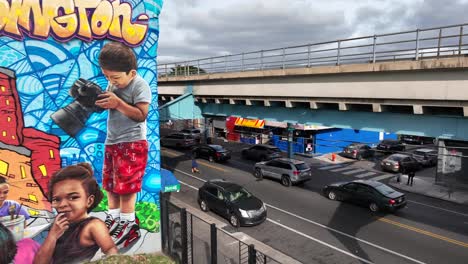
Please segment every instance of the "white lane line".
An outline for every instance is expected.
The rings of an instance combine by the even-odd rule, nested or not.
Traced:
[[[334,246],[320,240],[296,230],[278,222],[273,220],[267,217],[267,221],[271,222],[286,229],[295,233],[302,236],[314,241],[325,246],[333,249],[349,256],[357,259],[365,263],[373,264],[373,262],[369,261],[358,256],[350,253],[346,251]]]
[[[367,171],[364,169],[354,169],[356,170],[346,171],[348,172],[344,172],[341,174],[347,175],[356,173],[361,172]]]
[[[295,214],[279,208],[265,203],[267,206],[282,212],[286,214],[290,215],[307,222],[323,228],[334,232],[350,238],[354,239],[358,241],[374,247],[391,254],[393,254],[414,262],[417,263],[425,263],[394,251],[390,250],[378,245],[359,238],[353,236],[327,226],[316,222]]]
[[[412,258],[402,254],[396,252],[382,247],[378,245],[361,239],[350,235],[340,231],[321,224],[295,214],[279,208],[265,203],[269,207],[277,210],[289,215],[310,223],[323,228],[356,240],[379,249],[388,253],[396,255],[416,263],[425,264],[425,263]],[[368,261],[350,253],[342,250],[324,242],[303,233],[292,228],[288,227],[273,220],[267,217],[267,220],[283,227],[298,234],[301,234],[306,237],[317,242],[336,250],[348,255],[356,258],[367,263],[373,263]],[[184,184],[196,190],[199,189],[195,187],[186,183],[184,183],[179,180],[182,184]],[[175,169],[177,171],[192,177],[194,176],[179,170]],[[204,182],[207,181],[196,177],[194,177]]]
[[[468,217],[468,214],[458,212],[451,210],[446,209],[435,206],[430,205],[414,201],[410,200],[407,200],[407,202],[409,202],[421,205],[432,208],[437,209],[451,213],[459,215],[466,217]]]
[[[329,171],[334,172],[338,172],[348,170],[352,169],[351,170],[355,168],[348,167],[344,167],[344,168],[333,169]]]
[[[321,167],[317,168],[320,170],[326,170],[334,168],[342,167],[342,165],[333,165],[329,166]]]
[[[392,174],[383,174],[385,175],[381,175],[370,179],[368,179],[374,181],[378,181],[389,178],[394,177],[396,176]]]
[[[374,175],[378,173],[372,172],[368,172],[363,174],[358,175],[354,175],[354,177],[361,178]]]

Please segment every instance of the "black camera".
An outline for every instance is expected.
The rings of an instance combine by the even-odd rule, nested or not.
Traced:
[[[52,120],[70,136],[75,137],[84,126],[91,113],[104,111],[104,109],[95,105],[96,100],[98,99],[98,95],[103,93],[103,92],[100,86],[88,80],[81,78],[79,78],[72,86],[69,92],[71,96],[75,99],[72,103],[58,110],[51,115]]]

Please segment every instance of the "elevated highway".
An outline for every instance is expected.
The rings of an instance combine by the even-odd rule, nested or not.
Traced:
[[[466,24],[459,25],[402,32],[320,43],[196,60],[183,63],[163,64],[158,66],[158,93],[163,103],[189,92],[202,115],[235,115],[246,117],[288,121],[347,128],[362,129],[461,139],[468,139],[468,90],[468,36],[463,30]]]

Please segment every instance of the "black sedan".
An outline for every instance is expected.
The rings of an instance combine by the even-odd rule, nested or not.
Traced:
[[[198,202],[202,211],[206,212],[210,210],[229,220],[230,224],[235,227],[244,226],[252,226],[262,223],[267,217],[266,205],[258,198],[239,185],[228,181],[218,179],[208,181],[199,189],[198,196]]]
[[[380,210],[386,210],[393,212],[406,206],[406,199],[405,195],[380,182],[367,180],[356,180],[352,181],[336,183],[328,185],[323,188],[323,192],[325,196],[332,200],[348,201],[360,205],[368,207],[372,212],[376,212]]]
[[[405,151],[406,148],[404,144],[397,140],[387,139],[386,140],[382,140],[377,146],[376,148],[377,150],[385,153],[389,153]]]
[[[211,145],[203,144],[194,148],[192,152],[196,159],[198,157],[207,159],[211,162],[215,161],[219,162],[221,161],[225,161],[231,158],[231,151],[227,150],[221,146],[219,145]]]
[[[282,157],[281,151],[278,147],[269,145],[261,144],[260,144],[241,150],[241,154],[244,159],[248,159],[258,161],[264,161]]]

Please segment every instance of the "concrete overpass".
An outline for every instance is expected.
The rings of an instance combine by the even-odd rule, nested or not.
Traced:
[[[330,126],[373,130],[462,139],[468,140],[468,91],[468,57],[466,57],[468,44],[462,41],[468,35],[463,32],[464,25],[459,25],[372,36],[263,51],[197,60],[191,62],[159,65],[158,93],[162,102],[173,99],[189,91],[193,96],[194,102],[204,115],[233,115],[282,121],[286,120]],[[390,36],[393,40],[385,42]]]

